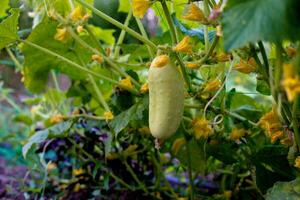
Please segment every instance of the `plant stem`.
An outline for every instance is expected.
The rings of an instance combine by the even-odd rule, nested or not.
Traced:
[[[261,40],[260,42],[259,40],[258,44],[262,57],[264,62],[264,66],[265,66],[264,70],[267,75],[269,75],[269,63],[268,58],[266,53],[265,48]]]
[[[25,40],[19,39],[19,41],[24,43],[45,53],[52,56],[56,57],[61,60],[71,65],[79,70],[92,75],[95,77],[108,81],[115,84],[124,89],[125,89],[134,94],[138,94],[138,92],[121,84],[117,81],[115,80],[102,75],[88,69],[68,59],[67,58],[56,53],[43,47],[29,41]]]
[[[97,46],[98,50],[100,50],[104,55],[105,53],[105,51],[100,43],[91,29],[87,24],[85,27],[85,28],[88,32],[91,37],[91,38]]]
[[[59,83],[57,79],[57,77],[54,70],[51,70],[51,73],[55,88],[59,91],[60,91],[60,88]]]
[[[189,92],[192,91],[191,83],[189,75],[188,76],[187,71],[185,65],[180,56],[178,53],[174,53],[175,57],[179,64],[183,77],[188,88]]]
[[[123,28],[119,36],[116,46],[114,53],[114,59],[117,59],[119,56],[121,47],[119,46],[123,43],[125,36],[126,32]],[[124,26],[128,27],[130,21],[132,17],[132,11],[130,10],[125,20],[124,25]]]
[[[185,156],[187,156],[188,172],[189,178],[190,194],[190,199],[193,200],[194,200],[194,181],[192,173],[192,168],[191,155],[190,148],[188,144],[188,142],[186,142],[186,151],[187,155]]]
[[[68,28],[68,32],[72,35],[72,37],[84,47],[88,49],[94,53],[102,56],[105,62],[106,62],[116,71],[122,76],[126,77],[130,77],[131,80],[134,85],[139,88],[140,86],[140,84],[138,82],[125,72],[123,71],[114,63],[106,56],[102,54],[96,49],[92,47],[78,36],[72,29],[73,28]]]
[[[298,148],[298,152],[300,149],[300,135],[299,124],[298,117],[300,109],[300,95],[298,94],[294,101],[293,105],[292,116],[292,122],[294,133],[295,138]]]
[[[214,40],[213,40],[212,44],[209,49],[207,53],[205,55],[200,61],[194,63],[200,64],[198,65],[201,65],[207,61],[207,60],[212,54],[219,40],[219,36],[215,36]]]
[[[208,26],[205,26],[204,29],[204,33],[205,47],[205,51],[208,52],[209,50],[209,43],[208,30]],[[209,15],[209,5],[208,0],[204,0],[203,2],[204,6],[204,14],[207,19]]]
[[[172,43],[174,45],[178,43],[178,39],[176,33],[175,27],[168,8],[165,0],[161,0],[161,4],[166,18],[167,20],[167,22],[169,26],[171,35]]]
[[[148,38],[147,34],[143,25],[140,19],[136,17],[137,18],[135,18],[140,31],[142,35],[146,38]],[[149,54],[152,60],[154,57],[154,53],[151,48],[151,47],[147,45],[147,47]]]
[[[153,49],[156,51],[157,49],[156,45],[152,42],[128,27],[125,26],[121,23],[111,17],[100,11],[91,5],[87,3],[83,0],[74,0],[76,1],[84,7],[92,11],[97,15],[103,19],[116,26],[121,29],[125,30],[126,32],[142,42],[148,45]]]
[[[6,50],[11,59],[14,63],[17,68],[18,71],[21,71],[22,70],[22,66],[13,53],[8,47],[5,47]]]

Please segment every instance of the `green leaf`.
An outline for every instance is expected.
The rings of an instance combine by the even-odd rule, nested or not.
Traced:
[[[279,182],[275,183],[273,187],[268,190],[266,196],[266,200],[281,200],[283,199],[296,200],[300,199],[300,178],[297,178],[297,179],[290,182]]]
[[[38,144],[44,141],[49,138],[55,138],[60,136],[67,131],[71,127],[72,123],[73,122],[67,121],[65,122],[63,122],[50,127],[47,129],[42,130],[37,132],[29,138],[28,142],[23,146],[22,151],[23,156],[25,159],[28,152],[32,147],[33,145]]]
[[[144,112],[148,107],[149,100],[148,96],[146,96],[134,105],[127,110],[123,112],[114,118],[110,123],[110,127],[114,130],[115,134],[117,134],[121,131],[132,121],[136,120],[140,120],[143,118],[143,114]]]
[[[118,12],[122,12],[127,13],[130,11],[131,7],[131,2],[130,4],[129,0],[119,0],[119,5]]]
[[[189,149],[190,151],[190,155],[188,155],[186,145],[182,146],[177,155],[176,156],[180,162],[186,166],[187,166],[188,163],[187,156],[190,156],[191,158],[191,168],[196,171],[199,172],[204,172],[205,168],[205,164],[206,162],[203,149],[204,149],[203,146],[198,144],[195,140],[192,140],[188,142]]]
[[[260,93],[264,95],[269,95],[271,94],[269,86],[266,82],[267,81],[261,80],[257,80],[256,92],[257,91]]]
[[[222,24],[224,36],[224,41],[225,49],[228,50],[242,46],[250,42],[256,42],[260,40],[275,42],[281,41],[285,39],[290,39],[295,40],[300,38],[300,34],[299,9],[299,4],[297,0],[247,0],[241,1],[231,0],[224,12],[222,20]]]
[[[86,76],[86,74],[79,71],[75,68],[55,57],[48,55],[41,51],[26,44],[25,43],[22,50],[25,57],[24,69],[25,85],[30,91],[37,93],[43,91],[48,80],[48,74],[51,69],[55,69],[70,76],[70,78],[75,79],[84,79]],[[27,39],[27,41],[31,42],[50,50],[69,59],[81,65],[81,63],[78,58],[77,55],[86,63],[90,61],[92,53],[84,48],[79,44],[70,38],[66,43],[63,43],[54,39],[54,35],[56,34],[56,29],[59,23],[46,17],[39,25],[35,28]],[[80,37],[92,46],[94,46],[91,40],[86,34]]]
[[[9,4],[9,0],[2,0],[0,3],[0,17],[2,17],[6,16],[6,10],[8,10],[10,6]]]
[[[11,9],[10,12],[12,14],[0,23],[0,50],[11,43],[15,42],[18,38],[18,32],[17,34],[18,28],[18,21],[20,13],[19,9]]]
[[[97,38],[102,41],[106,43],[111,45],[115,44],[115,36],[114,38],[113,33],[116,31],[113,29],[102,29],[102,28],[90,25],[91,26],[89,26]]]

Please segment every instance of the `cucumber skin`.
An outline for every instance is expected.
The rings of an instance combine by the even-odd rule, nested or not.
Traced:
[[[169,61],[166,65],[162,67],[158,67],[154,66],[156,57],[152,63],[150,67],[148,75],[149,91],[149,126],[151,134],[156,138],[161,139],[165,139],[171,136],[175,133],[179,126],[182,119],[184,107],[185,92],[184,83],[182,76],[175,65]]]

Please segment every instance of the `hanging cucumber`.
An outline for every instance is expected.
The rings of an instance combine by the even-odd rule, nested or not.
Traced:
[[[181,75],[176,66],[175,66],[167,55],[160,55],[155,58],[152,62],[150,67],[148,76],[149,86],[149,95],[150,99],[149,106],[149,125],[151,133],[155,138],[160,139],[165,139],[169,137],[176,132],[179,126],[182,119],[183,114],[185,93],[184,85],[184,81]]]

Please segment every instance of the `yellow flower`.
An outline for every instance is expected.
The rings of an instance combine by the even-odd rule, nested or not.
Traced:
[[[267,133],[268,138],[269,137],[273,137],[272,136],[273,133],[281,130],[282,128],[279,117],[278,116],[275,112],[276,111],[272,110],[261,117],[258,123]]]
[[[81,6],[77,6],[71,13],[70,16],[72,20],[73,21],[75,22],[81,20],[83,17],[83,11]]]
[[[52,116],[50,119],[50,124],[55,124],[59,123],[64,120],[64,116],[60,114],[59,114]]]
[[[186,66],[187,68],[192,69],[198,69],[200,66],[196,63],[187,63]]]
[[[284,134],[283,131],[278,131],[274,133],[273,133],[271,137],[271,143],[275,143],[277,140],[282,138],[283,136],[284,138]]]
[[[283,138],[285,139],[280,140],[280,142],[282,145],[289,146],[293,145],[293,141],[292,140],[288,138]]]
[[[78,33],[82,33],[84,30],[83,26],[79,25],[81,26],[77,26],[76,30]]]
[[[51,164],[50,162],[47,166],[47,171],[51,171],[57,168],[57,165],[56,164],[51,162]]]
[[[148,0],[132,0],[133,15],[136,17],[141,18],[143,18],[145,14],[150,7],[151,6],[151,2]]]
[[[120,86],[121,85],[127,88],[133,89],[134,87],[134,85],[133,85],[129,76],[128,76],[124,79],[120,80],[119,84],[120,82]]]
[[[114,116],[112,112],[110,111],[106,111],[108,112],[104,112],[104,117],[106,121],[111,120],[115,117]]]
[[[193,120],[192,124],[195,138],[198,139],[202,138],[201,137],[206,139],[212,134],[212,130],[211,126],[207,120],[203,118],[201,119],[197,119]]]
[[[181,137],[182,138],[178,138],[173,142],[172,146],[172,150],[175,155],[177,155],[177,154],[182,146],[186,143],[185,138]]]
[[[174,51],[184,53],[191,53],[192,51],[192,45],[189,44],[190,40],[190,37],[189,36],[185,36],[173,49]]]
[[[295,164],[293,165],[297,168],[300,168],[300,156],[296,156],[298,157],[295,159]]]
[[[206,83],[204,88],[203,91],[204,92],[213,92],[218,90],[221,86],[221,81],[217,79],[213,79],[215,80],[212,80]]]
[[[251,57],[247,62],[241,59],[239,63],[235,65],[233,69],[234,69],[242,73],[248,74],[252,72],[256,71],[257,65],[254,58]]]
[[[200,23],[204,24],[208,24],[208,21],[203,12],[199,7],[192,3],[187,5],[183,15],[182,18],[187,20],[200,22]]]
[[[294,57],[295,56],[297,51],[296,50],[295,48],[291,47],[287,47],[285,50],[288,56],[290,57]]]
[[[62,28],[58,28],[56,29],[56,33],[54,37],[54,39],[59,41],[61,42],[65,42],[63,43],[67,42],[68,38],[69,38],[69,34],[66,27]]]
[[[233,128],[230,135],[230,139],[233,140],[238,140],[242,137],[246,135],[246,130],[244,129]]]
[[[292,64],[284,64],[284,78],[282,82],[282,86],[283,86],[286,93],[289,101],[292,102],[299,93],[300,95],[300,79],[298,75],[297,76],[297,72]]]
[[[103,57],[97,54],[93,54],[95,55],[92,55],[92,60],[98,62],[98,63],[102,63],[103,61]]]
[[[73,174],[76,176],[80,175],[84,173],[84,170],[81,168],[77,169],[73,169]]]
[[[216,60],[219,62],[225,62],[230,60],[231,56],[230,54],[227,54],[223,52],[222,52],[216,56]]]
[[[148,83],[144,83],[141,88],[140,91],[142,93],[146,93],[150,90],[149,89]]]
[[[81,187],[80,183],[76,183],[76,184],[73,189],[75,193],[76,192],[79,192],[81,188]]]
[[[170,59],[169,60],[169,56],[165,55],[159,55],[161,56],[157,56],[154,61],[153,61],[151,65],[153,65],[155,67],[160,68],[164,66],[169,63]]]

